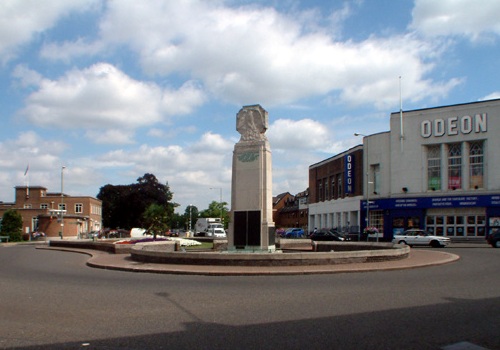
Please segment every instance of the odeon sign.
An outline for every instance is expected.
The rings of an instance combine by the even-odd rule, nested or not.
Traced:
[[[452,117],[446,119],[424,120],[421,124],[421,137],[428,138],[432,136],[439,137],[446,135],[451,136],[461,134],[480,133],[487,132],[487,113],[477,114],[473,116]]]

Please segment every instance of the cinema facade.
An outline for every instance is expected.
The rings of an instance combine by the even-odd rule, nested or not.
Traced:
[[[359,199],[358,222],[361,232],[367,225],[375,227],[382,233],[385,240],[390,240],[395,233],[411,228],[423,228],[435,234],[458,239],[482,239],[500,223],[500,99],[392,113],[390,117],[390,131],[366,136],[363,140],[362,196],[354,196]],[[319,200],[315,204],[310,201],[309,222],[313,222],[320,217],[335,217],[338,204]],[[310,170],[310,185],[314,183],[316,190],[321,179],[311,179],[311,165]],[[359,193],[357,189],[352,189],[355,195]]]

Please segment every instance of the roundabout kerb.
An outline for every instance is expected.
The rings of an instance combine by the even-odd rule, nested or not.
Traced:
[[[117,254],[130,254],[130,259],[137,262],[161,264],[224,266],[307,266],[381,262],[386,261],[402,260],[408,258],[410,251],[409,246],[389,243],[351,242],[316,242],[308,240],[297,240],[283,241],[279,244],[280,248],[273,252],[240,252],[236,250],[186,251],[174,241],[164,241],[141,243],[131,245],[115,244],[111,242],[75,241],[56,240],[48,242],[51,247],[61,247],[99,250]]]

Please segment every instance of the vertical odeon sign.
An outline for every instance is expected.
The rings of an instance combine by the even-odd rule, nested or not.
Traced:
[[[350,194],[354,193],[354,179],[355,175],[354,168],[354,158],[352,154],[349,154],[344,157],[345,172],[344,170],[345,176],[344,175],[345,182],[344,186],[345,190],[345,194]]]

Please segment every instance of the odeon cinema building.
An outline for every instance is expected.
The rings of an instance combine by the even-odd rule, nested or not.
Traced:
[[[412,228],[421,228],[437,235],[447,236],[457,240],[473,240],[482,239],[500,224],[500,99],[491,100],[392,113],[390,117],[390,131],[363,137],[363,170],[350,174],[363,177],[362,181],[351,178],[349,182],[363,186],[362,196],[357,196],[360,190],[352,189],[354,196],[346,195],[342,200],[359,199],[359,211],[350,215],[359,219],[358,223],[361,231],[367,226],[376,227],[386,240],[390,240],[395,233]],[[336,217],[337,204],[332,202],[322,202],[310,195],[309,221],[318,223],[319,217]],[[313,165],[309,168],[311,186],[318,190],[318,183],[322,183],[322,179],[314,179]],[[343,176],[345,182],[348,177],[346,172]],[[318,212],[324,213],[332,210],[324,216]]]

